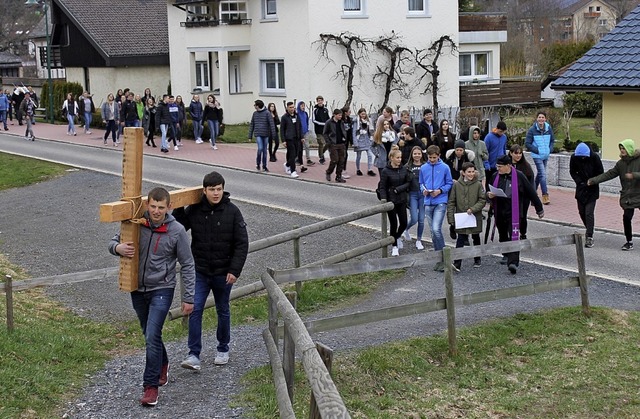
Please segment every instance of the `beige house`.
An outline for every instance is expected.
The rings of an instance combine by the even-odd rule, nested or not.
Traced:
[[[320,34],[334,34],[349,33],[365,39],[396,35],[398,44],[410,51],[427,48],[444,34],[459,44],[457,2],[436,2],[432,0],[320,0],[215,0],[211,1],[169,0],[167,12],[168,19],[172,92],[184,94],[196,91],[204,96],[214,93],[225,109],[225,121],[229,123],[245,122],[251,118],[254,99],[274,102],[282,112],[284,101],[295,100],[313,101],[317,95],[323,95],[330,107],[342,106],[347,98],[345,83],[335,75],[347,61],[345,49],[329,44],[327,51],[330,61],[321,56]],[[374,73],[389,64],[379,50],[370,47],[358,60],[354,78],[353,108],[378,109],[384,98],[384,87],[374,81]],[[420,72],[416,65],[407,61],[403,92],[392,91],[388,104],[392,106],[431,106],[431,96],[422,94],[429,79],[420,80]],[[439,102],[441,106],[458,106],[459,97],[458,55],[446,53],[438,62],[441,69]]]
[[[563,23],[562,40],[571,40],[575,42],[588,39],[599,40],[615,27],[618,16],[618,12],[616,8],[604,0],[571,0],[567,6],[562,11],[563,16],[561,18]]]
[[[635,140],[637,147],[640,147],[640,138],[635,120],[640,113],[640,43],[640,6],[638,6],[586,54],[577,61],[560,77],[550,85],[554,90],[597,92],[603,93],[602,125],[602,152],[604,159],[616,160],[619,154],[617,145],[622,139],[630,138]]]

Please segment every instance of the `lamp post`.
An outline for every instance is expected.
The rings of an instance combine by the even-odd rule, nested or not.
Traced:
[[[53,94],[53,89],[51,73],[51,50],[48,17],[48,9],[49,7],[46,0],[27,0],[25,5],[32,6],[42,5],[45,17],[46,46],[47,69],[48,75],[48,88],[47,92],[48,96],[48,106],[46,112],[47,118],[51,124],[54,124]]]

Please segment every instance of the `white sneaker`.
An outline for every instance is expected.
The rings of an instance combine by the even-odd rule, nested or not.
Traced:
[[[392,248],[391,256],[395,257],[398,256],[399,256],[399,251],[398,247],[394,246]]]
[[[194,142],[197,144],[201,144],[203,143],[202,139],[198,139]]]
[[[181,367],[187,369],[195,370],[197,371],[201,369],[201,363],[198,357],[192,354],[191,354],[187,356],[187,358],[181,363]]]
[[[411,239],[411,237],[409,233],[408,229],[406,229],[403,234],[405,239],[405,240],[410,241]]]
[[[229,352],[217,352],[214,362],[215,365],[224,365],[228,363],[229,361]]]
[[[181,147],[184,145],[181,143],[182,142],[178,143],[178,145],[176,146]]]
[[[174,151],[179,151],[179,146],[177,145],[175,146],[174,147]]]
[[[282,166],[284,166],[285,173],[287,174],[291,174],[291,172],[289,167],[286,163]]]
[[[417,240],[415,245],[416,245],[417,250],[423,250],[424,248],[423,244],[422,244],[421,240]]]
[[[298,178],[299,176],[296,171],[294,171],[290,173],[290,176],[293,178]]]
[[[403,249],[404,245],[403,246],[403,242],[401,238],[398,238],[397,241],[397,245],[398,249]]]
[[[218,150],[218,148],[214,143],[213,148],[214,150]]]
[[[343,171],[341,175],[341,177],[345,179],[349,179],[351,176],[347,174],[347,173]]]

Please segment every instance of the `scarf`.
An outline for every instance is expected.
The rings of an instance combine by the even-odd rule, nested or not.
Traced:
[[[511,201],[512,223],[512,228],[511,241],[519,241],[519,228],[520,220],[518,186],[518,177],[516,168],[512,166],[511,175]],[[498,202],[498,198],[494,198],[493,201],[494,216],[497,216]],[[493,184],[494,187],[498,188],[498,186],[500,175],[498,174],[495,178]],[[491,239],[494,240],[496,225],[494,222],[494,226]]]

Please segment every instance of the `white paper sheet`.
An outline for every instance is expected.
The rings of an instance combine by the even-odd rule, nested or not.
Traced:
[[[492,193],[497,197],[504,197],[506,198],[507,196],[503,190],[499,188],[497,188],[491,185],[489,185],[490,192]]]
[[[468,228],[472,228],[477,226],[477,220],[475,215],[473,214],[470,215],[465,212],[463,213],[454,213],[455,221],[455,228],[457,229]]]

